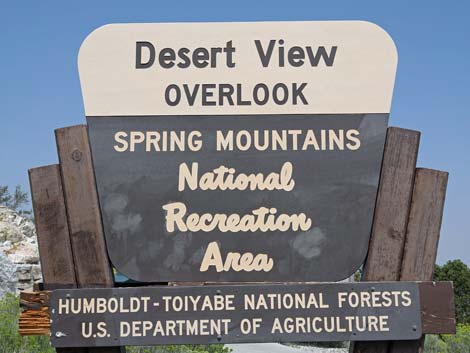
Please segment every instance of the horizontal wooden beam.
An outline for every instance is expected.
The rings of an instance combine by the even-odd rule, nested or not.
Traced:
[[[456,333],[456,323],[454,299],[453,282],[420,282],[420,299],[422,319],[423,334],[442,334],[447,333],[452,334]]]
[[[452,282],[419,282],[422,319],[422,330],[423,334],[434,334],[455,333],[455,316],[453,287]],[[23,310],[20,316],[19,325],[19,333],[22,335],[50,335],[49,300],[50,291],[39,291],[37,292],[22,292],[20,295],[20,302]]]
[[[20,303],[22,310],[19,320],[19,334],[24,336],[29,335],[50,335],[49,302],[49,291],[41,291],[39,292],[20,292]]]

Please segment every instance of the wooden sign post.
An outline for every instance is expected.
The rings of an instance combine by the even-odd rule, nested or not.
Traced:
[[[392,41],[378,26],[363,22],[296,22],[283,24],[175,24],[113,25],[100,28],[86,40],[80,52],[79,66],[88,124],[55,130],[60,164],[30,169],[30,179],[45,291],[22,295],[23,312],[20,321],[21,334],[51,334],[51,343],[61,352],[123,351],[125,345],[189,343],[272,342],[352,340],[351,352],[420,352],[424,334],[456,332],[452,283],[432,281],[447,181],[447,172],[416,168],[420,132],[387,127],[396,63],[396,52]],[[115,288],[113,267],[135,281],[131,288]],[[339,281],[353,274],[363,264],[362,282],[349,284],[317,283]],[[371,55],[357,57],[358,48]],[[322,45],[312,47],[311,37]]]

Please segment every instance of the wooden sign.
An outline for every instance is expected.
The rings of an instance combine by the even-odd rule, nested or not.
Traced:
[[[61,347],[132,345],[233,343],[252,342],[292,342],[362,340],[409,340],[421,337],[421,310],[418,283],[367,283],[272,285],[239,285],[192,287],[149,287],[101,289],[57,290],[51,294],[51,341],[53,346]]]
[[[352,341],[350,352],[420,352],[426,334],[456,333],[453,291],[451,282],[429,282],[435,263],[447,181],[447,172],[416,168],[420,132],[387,127],[397,60],[396,48],[388,35],[374,24],[358,21],[306,22],[135,24],[106,25],[93,32],[80,48],[79,67],[87,124],[55,130],[59,164],[29,170],[32,196],[44,282],[35,293],[22,293],[19,332],[23,335],[49,334],[53,345],[63,352],[94,351],[107,345],[106,352],[124,352],[124,345],[198,344],[241,342]],[[306,283],[340,281],[363,265],[362,283]],[[115,288],[112,267],[132,279],[128,288]]]
[[[99,198],[108,252],[113,264],[120,272],[137,281],[337,281],[352,275],[363,263],[369,242],[393,87],[397,57],[393,42],[383,30],[370,22],[328,22],[161,24],[129,24],[104,26],[91,34],[80,49],[79,68]]]

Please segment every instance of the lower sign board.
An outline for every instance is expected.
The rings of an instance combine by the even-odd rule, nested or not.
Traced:
[[[414,283],[368,283],[295,284],[202,286],[166,287],[162,286],[126,288],[57,290],[52,292],[50,308],[52,346],[59,347],[145,345],[172,344],[200,344],[223,343],[367,340],[408,340],[421,338],[421,314],[418,285]]]

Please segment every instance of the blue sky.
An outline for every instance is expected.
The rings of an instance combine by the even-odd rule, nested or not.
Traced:
[[[244,1],[117,1],[0,1],[0,102],[1,106],[0,143],[0,185],[20,185],[29,190],[27,169],[57,162],[53,129],[85,122],[76,62],[78,50],[83,39],[94,29],[106,23],[135,22],[235,21],[278,20],[368,20],[381,26],[392,36],[398,48],[399,62],[390,125],[419,130],[422,134],[418,166],[449,171],[450,175],[438,259],[441,264],[449,259],[460,258],[470,265],[470,206],[470,140],[468,133],[470,126],[469,111],[463,107],[470,102],[470,39],[470,2],[466,1],[334,1]]]

